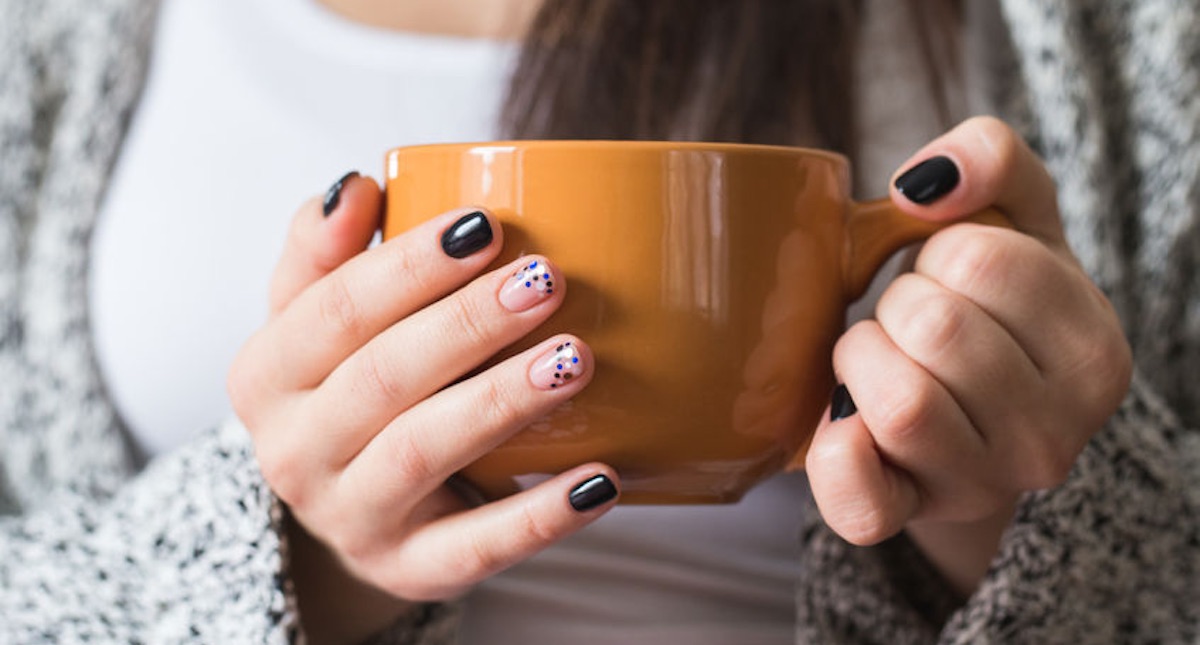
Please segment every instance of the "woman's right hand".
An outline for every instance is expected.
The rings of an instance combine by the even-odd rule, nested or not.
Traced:
[[[397,617],[403,603],[378,603],[379,590],[405,601],[435,601],[456,597],[483,579],[530,556],[588,523],[610,508],[616,493],[616,474],[604,464],[585,464],[511,497],[474,508],[445,484],[449,477],[584,388],[592,375],[592,353],[578,338],[558,335],[467,379],[460,378],[546,320],[563,300],[563,276],[541,257],[531,256],[475,278],[499,253],[503,233],[494,216],[476,208],[441,214],[412,230],[367,250],[378,223],[382,195],[373,181],[353,175],[333,187],[324,204],[315,197],[299,209],[271,287],[271,319],[243,346],[229,373],[229,389],[234,408],[251,433],[265,480],[289,508],[300,532],[291,565],[296,575],[305,627],[312,638],[366,635]],[[355,625],[313,625],[315,612],[337,603],[353,607],[342,590],[335,599],[312,596],[332,589],[324,584],[307,587],[305,580],[330,574],[348,576],[336,588],[357,590],[381,609]],[[573,371],[553,371],[556,356],[577,359]],[[530,288],[513,277],[528,272]]]

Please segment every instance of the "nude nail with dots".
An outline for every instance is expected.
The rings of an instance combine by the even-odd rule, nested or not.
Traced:
[[[534,259],[526,262],[512,274],[501,289],[499,295],[500,302],[507,309],[514,312],[526,310],[553,294],[555,290],[556,278],[554,270],[545,260]]]
[[[540,389],[549,390],[557,389],[565,386],[581,376],[587,368],[584,354],[570,340],[556,346],[534,362],[530,371],[530,379],[534,386]]]

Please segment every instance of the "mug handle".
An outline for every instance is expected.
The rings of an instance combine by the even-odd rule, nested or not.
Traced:
[[[932,222],[915,218],[896,207],[888,197],[866,202],[855,202],[851,204],[847,222],[847,251],[843,257],[843,273],[847,302],[856,300],[864,294],[875,275],[888,258],[903,247],[928,238],[938,231],[956,223],[967,222],[1012,228],[1012,223],[999,211],[993,208],[986,208],[965,218],[939,222]]]

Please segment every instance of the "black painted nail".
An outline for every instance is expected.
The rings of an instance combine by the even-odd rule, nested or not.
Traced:
[[[339,203],[342,190],[345,183],[351,178],[359,175],[359,171],[350,171],[337,180],[326,192],[323,203],[323,213],[326,218],[335,210]]]
[[[581,483],[571,490],[568,498],[571,505],[577,512],[585,512],[598,507],[614,499],[618,492],[614,484],[607,476],[600,474],[592,477]]]
[[[952,160],[944,156],[937,156],[921,162],[904,173],[895,181],[895,188],[912,202],[923,205],[928,204],[947,194],[957,186],[960,180],[959,170]]]
[[[847,388],[843,384],[839,384],[835,389],[832,395],[830,417],[831,423],[850,416],[857,412],[857,408]]]
[[[488,246],[493,239],[493,233],[487,218],[481,211],[475,211],[460,218],[444,232],[441,238],[441,246],[445,253],[453,258],[460,259],[467,257]]]

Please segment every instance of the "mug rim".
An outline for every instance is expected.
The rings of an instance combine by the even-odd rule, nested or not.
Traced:
[[[567,149],[583,147],[611,150],[620,148],[638,150],[674,150],[725,153],[742,152],[768,153],[781,155],[818,157],[840,164],[848,164],[848,158],[843,154],[825,149],[797,146],[726,142],[651,140],[579,139],[506,139],[490,141],[447,142],[395,146],[389,149],[385,156],[389,159],[403,152],[422,152],[482,150],[490,149],[509,151],[524,148],[552,149],[556,148]]]

